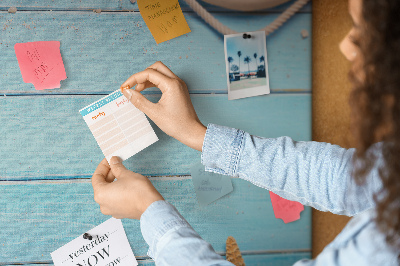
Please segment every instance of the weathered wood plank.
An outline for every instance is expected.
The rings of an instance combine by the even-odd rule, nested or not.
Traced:
[[[244,255],[243,257],[246,264],[246,265],[259,266],[291,266],[296,262],[302,259],[311,259],[311,253],[309,252],[300,252],[298,253],[276,254],[270,254],[248,255]]]
[[[296,262],[302,259],[311,259],[311,252],[297,252],[295,253],[273,254],[242,255],[247,266],[258,266],[256,265],[265,266],[291,266]],[[40,261],[38,262],[22,262],[21,264],[28,266],[37,266],[38,264],[47,265],[55,265],[50,261]],[[150,259],[143,259],[137,258],[138,265],[155,265],[154,261]],[[15,264],[6,264],[0,263],[0,265],[17,265]]]
[[[51,252],[109,218],[101,214],[98,205],[94,202],[91,184],[87,182],[64,183],[60,182],[27,182],[8,184],[3,182],[0,186],[0,223],[6,225],[0,232],[0,262],[37,261],[49,261]],[[163,196],[176,207],[202,237],[211,243],[216,251],[224,254],[226,238],[231,235],[235,237],[238,242],[242,252],[269,251],[284,251],[291,252],[311,249],[311,210],[308,206],[301,214],[301,219],[292,223],[284,224],[282,220],[274,218],[268,191],[257,187],[243,180],[232,178],[234,191],[221,199],[205,207],[199,207],[196,201],[196,197],[190,177],[174,178],[149,178]],[[147,245],[142,238],[138,220],[123,220],[124,227],[133,251],[139,257],[146,257]]]
[[[291,266],[298,261],[304,259],[311,259],[311,252],[298,252],[294,253],[274,254],[268,254],[246,255],[242,255],[244,261],[247,266]],[[154,261],[149,259],[150,260],[138,260],[139,265],[155,265]]]
[[[78,111],[85,106],[99,99],[102,96],[23,96],[17,97],[0,97],[0,120],[2,125],[0,129],[0,153],[4,156],[0,163],[0,180],[63,179],[68,178],[90,177],[103,155],[95,140]],[[297,140],[311,140],[311,94],[275,94],[232,101],[228,101],[226,95],[193,95],[192,100],[199,117],[204,124],[213,123],[242,129],[252,134],[267,137],[290,136]],[[148,148],[124,162],[132,170],[147,175],[182,175],[189,174],[189,168],[195,162],[200,160],[200,152],[190,149],[161,131],[153,125],[160,140]],[[156,101],[159,96],[150,96],[149,100]]]
[[[0,3],[0,10],[8,10],[9,7],[17,7],[21,11],[30,10],[28,11],[59,10],[91,10],[100,9],[104,11],[139,11],[137,3],[131,3],[130,0],[99,0],[73,1],[57,2],[50,0],[42,0],[38,2],[27,0],[2,0]],[[200,0],[198,0],[199,4],[200,4],[209,11],[228,12],[232,11],[212,5]],[[276,7],[265,10],[262,12],[282,12],[295,1],[291,1]],[[180,5],[183,11],[192,11],[185,1],[179,0]],[[306,4],[299,12],[311,12],[311,3]]]
[[[192,31],[188,34],[157,45],[141,17],[139,13],[119,13],[113,12],[97,14],[88,12],[21,12],[14,14],[0,12],[0,19],[2,26],[0,48],[1,57],[0,64],[0,95],[39,94],[101,94],[113,92],[132,74],[143,70],[148,66],[158,60],[162,61],[184,80],[188,83],[190,93],[227,93],[224,57],[223,38],[214,31],[195,15],[187,13],[186,18]],[[297,14],[278,31],[267,38],[269,73],[272,92],[311,91],[311,38],[302,39],[300,32],[305,28],[311,35],[311,14]],[[61,83],[61,89],[36,91],[32,85],[23,82],[13,46],[19,42],[42,41],[46,40],[61,40],[61,51],[68,78]],[[219,13],[215,15],[222,22],[239,31],[247,31],[258,30],[276,18],[278,14],[251,14],[253,15]]]

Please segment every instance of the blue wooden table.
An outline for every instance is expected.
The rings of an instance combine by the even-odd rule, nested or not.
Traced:
[[[94,201],[90,177],[103,156],[78,110],[119,88],[120,84],[133,73],[140,71],[160,59],[188,84],[192,100],[199,117],[204,124],[213,123],[240,128],[252,134],[268,137],[290,136],[296,140],[311,140],[311,37],[302,39],[301,30],[307,30],[311,35],[311,4],[305,7],[276,32],[267,37],[267,45],[271,95],[228,101],[224,58],[223,37],[209,27],[182,2],[181,6],[192,32],[188,34],[157,45],[141,17],[137,7],[128,0],[114,0],[58,1],[0,0],[0,226],[0,265],[21,264],[52,264],[50,253],[81,234],[109,218],[103,215]],[[169,137],[153,125],[160,141],[126,161],[125,165],[132,170],[146,175],[166,199],[174,204],[200,235],[211,244],[218,253],[225,254],[225,239],[231,235],[236,238],[247,265],[290,265],[298,259],[311,257],[311,211],[308,207],[302,212],[300,220],[287,224],[274,216],[268,192],[242,180],[232,179],[235,191],[206,207],[198,207],[189,170],[191,165],[200,161],[200,154]],[[60,89],[36,91],[32,85],[23,82],[14,50],[14,43],[55,40],[61,41],[61,51],[68,78],[62,82]],[[238,31],[253,31],[263,27],[277,17],[288,5],[256,13],[243,13],[230,11],[201,3],[223,23]],[[134,253],[141,264],[154,264],[146,255],[147,245],[142,238],[138,221],[122,220]],[[149,99],[157,102],[161,93],[155,89],[146,92]],[[14,5],[18,10],[14,15],[6,11]],[[101,9],[102,13],[94,13],[93,9]]]

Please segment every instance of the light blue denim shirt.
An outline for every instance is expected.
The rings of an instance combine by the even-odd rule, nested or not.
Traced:
[[[398,265],[397,257],[400,253],[386,244],[385,237],[378,229],[374,219],[375,214],[373,196],[382,186],[377,170],[382,163],[379,151],[380,144],[375,145],[374,150],[378,156],[375,167],[368,176],[364,185],[358,186],[351,176],[353,149],[346,149],[326,143],[310,142],[297,142],[288,137],[272,138],[262,138],[250,135],[240,130],[209,124],[203,145],[202,163],[206,166],[206,170],[247,180],[255,185],[269,190],[289,200],[297,201],[320,210],[354,217],[332,243],[327,246],[315,260],[299,260],[295,266],[312,265],[355,265]],[[164,201],[156,201],[141,216],[141,229],[143,236],[149,247],[148,255],[154,259],[157,265],[233,265],[216,254],[211,245],[202,239],[172,205]]]

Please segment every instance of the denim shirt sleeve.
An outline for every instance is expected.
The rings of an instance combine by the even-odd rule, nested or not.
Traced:
[[[238,177],[248,181],[258,186],[269,190],[286,199],[296,201],[323,211],[329,211],[333,213],[351,216],[375,206],[373,195],[380,189],[381,185],[377,169],[373,169],[363,186],[358,186],[351,176],[352,166],[352,159],[355,149],[346,149],[326,143],[312,142],[297,142],[288,137],[272,138],[262,138],[251,135],[240,130],[209,124],[203,144],[202,157],[202,162],[206,167],[207,171]]]
[[[216,254],[212,246],[200,237],[183,217],[179,213],[174,206],[165,201],[156,201],[150,205],[142,215],[140,219],[141,230],[143,237],[149,246],[148,255],[154,259],[157,265],[227,265],[231,266],[234,265],[224,259],[220,255]]]

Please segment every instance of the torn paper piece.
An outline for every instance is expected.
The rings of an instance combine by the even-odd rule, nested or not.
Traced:
[[[230,176],[226,176],[210,172],[206,172],[203,165],[200,162],[191,167],[191,171],[192,179],[197,198],[199,205],[204,206],[226,195],[233,191],[232,181]]]
[[[137,2],[140,13],[142,17],[154,38],[157,44],[169,40],[187,33],[191,32],[180,7],[178,0],[138,0]]]
[[[117,156],[125,160],[154,143],[159,140],[145,115],[145,114],[138,109],[118,90],[84,108],[79,111],[88,126],[101,149],[108,162],[112,156]]]
[[[15,52],[24,82],[33,84],[36,90],[60,88],[60,81],[67,78],[63,62],[60,51],[60,41],[37,41],[39,42],[17,43],[14,46]]]
[[[300,213],[304,210],[304,206],[301,203],[293,201],[287,200],[281,197],[270,191],[270,196],[275,217],[278,219],[281,219],[286,223],[292,222],[296,220],[300,219]]]

